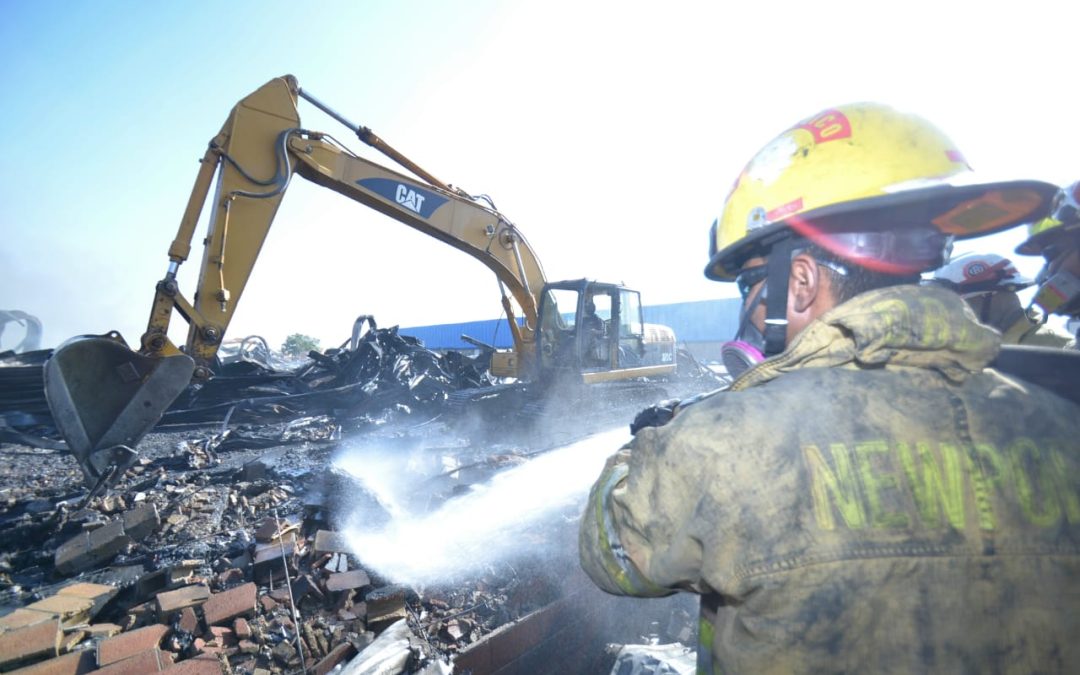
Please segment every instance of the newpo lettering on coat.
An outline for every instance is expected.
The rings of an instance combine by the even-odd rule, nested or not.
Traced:
[[[1067,461],[1072,446],[1067,443],[1040,443],[1020,437],[1002,448],[985,442],[967,446],[930,441],[898,442],[875,440],[852,444],[834,443],[825,448],[807,444],[801,450],[810,476],[810,489],[816,523],[822,530],[880,528],[963,529],[976,522],[981,530],[993,532],[1001,515],[996,509],[1017,509],[1019,518],[1035,527],[1048,528],[1062,524],[1080,525],[1080,472],[1075,461]]]

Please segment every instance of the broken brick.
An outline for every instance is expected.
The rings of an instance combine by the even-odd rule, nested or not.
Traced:
[[[241,640],[245,640],[251,638],[252,632],[250,625],[245,618],[239,617],[235,619],[233,626],[233,630],[237,638]]]
[[[121,633],[121,627],[112,623],[101,623],[99,624],[91,624],[85,629],[88,638],[107,638]]]
[[[70,575],[96,566],[110,560],[127,547],[132,542],[124,531],[122,520],[114,520],[91,532],[83,532],[61,545],[56,551],[54,561],[57,571],[64,575]]]
[[[254,583],[249,582],[240,586],[212,595],[203,606],[203,615],[206,622],[210,626],[253,612],[255,608],[257,588]]]
[[[288,563],[291,570],[296,568],[291,564],[295,548],[295,541],[290,541],[283,544],[277,543],[264,544],[256,546],[254,558],[254,574],[256,579],[266,579],[283,575],[285,571],[284,565]]]
[[[357,651],[350,642],[343,642],[334,648],[309,671],[314,675],[326,675],[330,672],[340,663],[352,657]]]
[[[259,596],[258,602],[264,612],[270,613],[278,607],[278,603],[268,595]]]
[[[54,619],[56,616],[53,612],[37,611],[25,608],[19,608],[0,618],[0,633],[36,624]]]
[[[174,588],[181,585],[187,585],[193,583],[193,579],[197,570],[205,563],[201,560],[184,560],[170,566],[168,574],[169,580],[169,587]]]
[[[289,519],[283,520],[271,518],[265,520],[258,526],[253,534],[257,542],[266,543],[278,543],[280,539],[286,543],[291,541],[295,541],[301,523]]]
[[[249,640],[240,640],[238,647],[241,653],[248,654],[256,654],[259,652],[259,648],[257,644]]]
[[[129,608],[127,614],[121,622],[121,627],[123,631],[129,631],[155,622],[156,616],[156,603],[146,602]]]
[[[123,528],[126,534],[136,541],[140,541],[156,531],[160,524],[160,517],[155,506],[149,503],[145,503],[123,514]]]
[[[117,662],[143,652],[156,649],[169,631],[169,627],[161,624],[156,624],[108,638],[97,645],[97,660],[99,665],[103,666]]]
[[[325,553],[346,553],[351,550],[345,537],[341,533],[325,530],[318,530],[316,534],[313,548],[316,556],[319,556]]]
[[[109,585],[81,582],[68,585],[57,591],[57,595],[72,596],[88,599],[92,601],[93,605],[89,611],[91,620],[119,592],[118,588]]]
[[[362,588],[371,584],[370,579],[365,571],[359,569],[351,571],[333,574],[327,578],[325,583],[326,589],[330,592],[336,592],[345,590]]]
[[[161,592],[156,597],[157,611],[159,618],[163,620],[173,613],[184,608],[203,604],[210,596],[210,591],[207,586],[200,584],[190,585],[171,591]]]
[[[87,636],[87,631],[82,628],[65,628],[58,647],[60,653],[66,653],[71,651]]]
[[[198,619],[192,607],[186,607],[181,610],[177,627],[181,630],[188,633],[195,633],[198,629]]]
[[[130,655],[121,660],[113,662],[95,671],[93,675],[142,675],[146,673],[152,673],[161,672],[173,664],[173,655],[155,647],[139,652]],[[99,664],[100,662],[100,650],[99,652]]]
[[[213,640],[217,646],[226,647],[231,647],[237,645],[237,639],[235,634],[231,628],[216,626],[211,626],[208,630],[209,634],[213,636]]]
[[[369,624],[393,621],[406,617],[405,602],[405,589],[400,586],[386,586],[371,591],[366,595],[365,600],[367,607],[367,620]]]
[[[201,654],[191,658],[180,662],[162,671],[166,675],[220,675],[225,671],[220,661],[216,656],[205,654]]]
[[[77,652],[67,654],[44,661],[14,671],[9,675],[83,675],[96,669],[93,653],[87,649]]]
[[[36,602],[27,605],[26,609],[53,614],[59,618],[65,627],[88,622],[90,618],[90,611],[94,604],[92,600],[75,596],[53,595]]]
[[[279,603],[286,604],[291,604],[292,595],[287,587],[282,586],[270,591],[267,595]]]
[[[26,660],[44,655],[57,656],[59,645],[63,635],[59,620],[54,618],[49,620],[14,629],[0,636],[0,669],[11,666]]]
[[[273,518],[262,521],[252,534],[257,542],[264,543],[272,541],[278,532],[278,524]]]
[[[296,649],[287,641],[282,641],[275,646],[272,651],[272,657],[282,665],[287,666],[297,655]]]

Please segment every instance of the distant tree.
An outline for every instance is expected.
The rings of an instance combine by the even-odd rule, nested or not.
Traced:
[[[310,351],[319,349],[319,340],[303,334],[295,333],[288,336],[283,343],[281,350],[284,355],[293,357],[304,356]]]

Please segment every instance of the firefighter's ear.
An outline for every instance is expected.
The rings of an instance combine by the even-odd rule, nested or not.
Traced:
[[[792,258],[789,281],[789,311],[798,316],[807,315],[818,299],[822,290],[821,285],[823,276],[816,261],[811,256],[801,253]]]

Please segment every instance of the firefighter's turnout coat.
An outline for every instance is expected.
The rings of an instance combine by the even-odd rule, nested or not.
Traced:
[[[579,534],[582,566],[600,587],[612,593],[653,597],[684,588],[703,596],[699,659],[702,672],[775,673],[804,672],[1080,672],[1080,408],[1052,392],[986,368],[999,350],[1000,334],[977,323],[960,297],[943,289],[902,286],[865,293],[835,308],[807,327],[783,353],[749,370],[728,390],[687,408],[665,427],[644,429],[610,460],[592,491]]]

